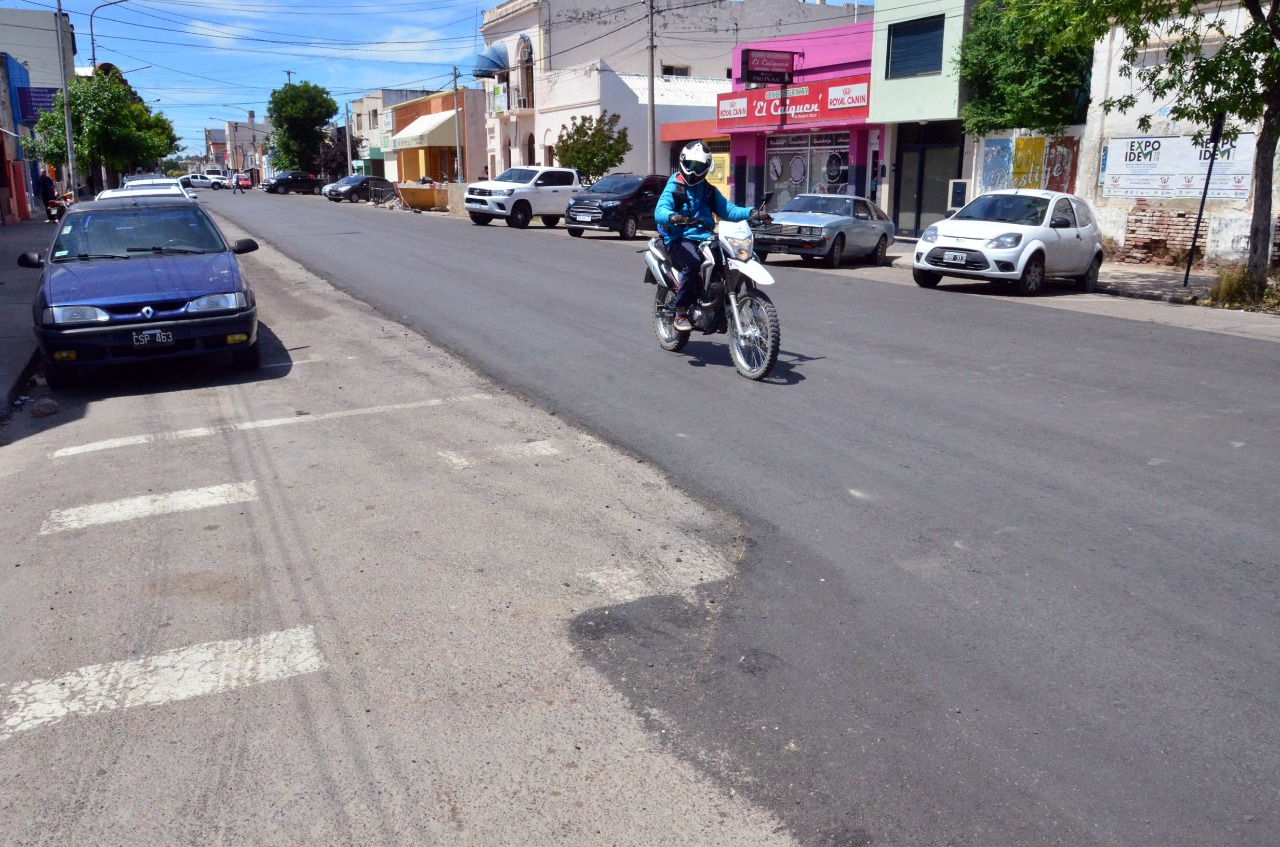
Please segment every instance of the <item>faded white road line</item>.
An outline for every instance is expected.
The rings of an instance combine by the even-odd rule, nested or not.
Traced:
[[[149,495],[52,511],[39,530],[41,535],[163,514],[195,510],[258,500],[255,480],[242,483],[225,484],[162,494]]]
[[[165,704],[314,672],[326,667],[310,625],[247,639],[211,642],[161,653],[153,657],[84,667],[58,678],[33,680],[12,685],[7,694],[0,730],[0,742],[21,732],[61,721],[66,718],[140,706]]]
[[[437,454],[455,469],[463,469],[469,467],[474,463],[497,459],[515,459],[539,456],[552,456],[561,454],[561,450],[547,440],[494,446],[484,453],[477,453],[469,455],[451,451],[438,451]]]
[[[59,449],[48,455],[52,459],[63,458],[92,452],[151,443],[212,436],[224,432],[256,430],[301,423],[334,420],[349,417],[380,414],[442,405],[446,403],[493,399],[491,394],[477,393],[453,398],[435,399],[315,414],[297,415],[285,418],[276,418],[175,431],[165,433],[137,435],[99,441],[87,444]]]

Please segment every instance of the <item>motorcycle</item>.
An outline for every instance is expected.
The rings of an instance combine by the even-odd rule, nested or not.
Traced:
[[[779,317],[772,301],[758,286],[774,284],[773,278],[754,253],[754,236],[748,221],[717,223],[715,237],[700,244],[703,261],[696,283],[700,288],[687,316],[694,329],[705,334],[728,334],[731,357],[739,374],[750,380],[762,380],[770,374],[776,363],[780,347]],[[650,239],[646,250],[642,251],[647,268],[645,282],[656,286],[654,305],[655,332],[660,348],[672,352],[682,351],[693,332],[676,330],[674,301],[679,285],[678,271],[672,266],[661,237]],[[761,211],[773,195],[767,192],[760,205]],[[681,206],[677,195],[677,212]]]
[[[70,205],[74,204],[74,195],[70,192],[66,192],[48,201],[46,205],[50,215],[55,222],[59,222],[65,214]]]

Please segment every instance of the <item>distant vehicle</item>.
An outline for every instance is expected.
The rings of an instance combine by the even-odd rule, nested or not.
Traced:
[[[581,186],[576,171],[569,168],[530,166],[509,168],[494,179],[471,184],[467,187],[464,205],[472,222],[478,225],[487,225],[496,217],[505,218],[508,226],[520,229],[527,228],[533,216],[538,215],[546,227],[554,227],[559,223],[569,197],[579,191]]]
[[[180,195],[194,201],[197,197],[196,192],[192,189],[183,185],[180,179],[164,177],[150,177],[142,178],[136,177],[116,189],[108,189],[101,192],[94,198],[100,200],[120,196],[136,196],[144,193],[157,196]]]
[[[126,191],[114,198],[79,204],[69,210],[55,234],[46,258],[32,252],[19,255],[19,266],[42,269],[41,283],[33,308],[34,327],[49,386],[60,389],[73,383],[83,366],[221,352],[230,354],[235,368],[259,367],[258,324],[255,298],[235,256],[259,248],[251,238],[230,245],[201,205],[178,196],[163,197]]]
[[[1103,256],[1101,236],[1093,211],[1085,200],[1070,194],[1040,190],[1001,190],[979,196],[951,217],[929,226],[922,234],[914,252],[913,277],[918,285],[933,289],[944,276],[1012,283],[1021,295],[1031,296],[1042,292],[1047,277],[1071,278],[1086,291],[1095,291]]]
[[[121,186],[134,182],[142,180],[168,179],[167,175],[155,172],[150,172],[146,173],[125,174],[121,179]]]
[[[243,189],[250,188],[252,187],[252,182],[248,174],[238,173],[232,177],[233,183]]]
[[[219,167],[209,166],[211,167],[205,167],[202,171],[203,175],[210,178],[217,177],[225,181],[230,177],[227,171]]]
[[[324,187],[323,194],[332,201],[339,202],[345,200],[353,203],[362,200],[369,202],[376,194],[379,200],[395,193],[395,185],[385,178],[371,175],[352,175]]]
[[[617,232],[622,239],[636,238],[637,229],[655,229],[654,213],[658,199],[668,178],[662,175],[641,176],[627,173],[605,175],[585,191],[574,195],[569,201],[565,213],[565,221],[569,236],[580,237],[585,229]]]
[[[202,174],[183,174],[185,175],[178,177],[178,182],[187,188],[205,188],[217,190],[223,187],[223,180],[220,178],[211,178]]]
[[[268,193],[287,194],[292,193],[321,194],[324,182],[306,171],[283,171],[263,181],[261,187]]]
[[[800,194],[790,199],[779,211],[772,213],[773,223],[756,231],[756,252],[763,262],[771,252],[799,255],[806,262],[821,260],[826,267],[835,268],[847,257],[857,256],[877,265],[884,264],[887,249],[895,240],[893,221],[876,204],[862,197],[831,194]]]

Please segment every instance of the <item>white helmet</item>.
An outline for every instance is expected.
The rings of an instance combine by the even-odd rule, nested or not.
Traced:
[[[696,184],[704,180],[711,168],[712,162],[710,150],[705,143],[699,140],[688,143],[682,150],[679,157],[679,168],[687,183]]]

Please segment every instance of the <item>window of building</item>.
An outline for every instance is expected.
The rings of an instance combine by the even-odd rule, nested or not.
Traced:
[[[357,112],[355,116],[356,120],[356,125],[355,129],[358,132],[363,130],[363,115]]]
[[[888,29],[888,59],[886,76],[889,80],[941,73],[943,60],[943,40],[945,15],[890,25]]]
[[[686,77],[690,76],[690,66],[680,66],[663,64],[661,67],[661,76],[675,76]]]
[[[372,130],[378,126],[378,109],[371,109],[369,113],[369,128]]]

